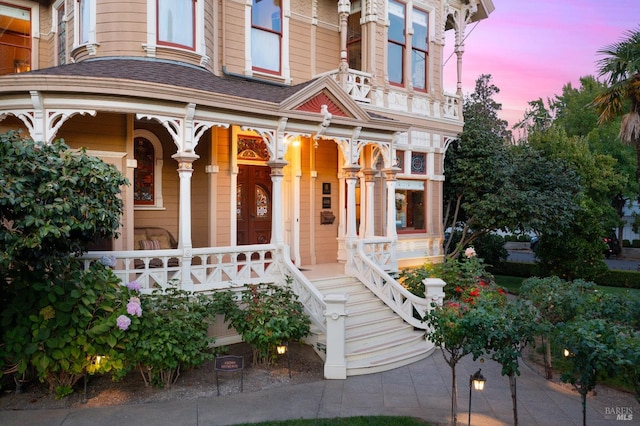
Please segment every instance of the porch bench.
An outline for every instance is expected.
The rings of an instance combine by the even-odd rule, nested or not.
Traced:
[[[160,227],[136,227],[134,230],[134,250],[154,250],[177,249],[177,241],[169,231]],[[154,268],[164,267],[162,260],[158,258],[150,259],[149,267]],[[134,259],[134,268],[139,269],[145,268],[144,261],[140,259]],[[179,266],[179,260],[176,258],[169,258],[167,265],[169,267],[175,267]]]

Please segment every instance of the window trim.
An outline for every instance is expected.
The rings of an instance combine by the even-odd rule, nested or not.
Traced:
[[[138,129],[134,131],[133,140],[133,157],[135,160],[135,139],[142,138],[148,140],[152,145],[154,149],[154,202],[153,204],[137,204],[133,201],[134,210],[164,210],[163,199],[162,177],[163,171],[163,152],[162,145],[158,137],[153,133],[145,129]]]

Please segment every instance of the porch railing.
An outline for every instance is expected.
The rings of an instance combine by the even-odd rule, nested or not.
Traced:
[[[356,276],[388,306],[408,323],[417,328],[426,329],[426,324],[421,320],[431,308],[432,298],[421,298],[411,293],[406,289],[372,260],[366,252],[364,247],[366,243],[362,240],[357,241],[357,249],[353,256],[353,265],[355,269]]]
[[[196,292],[204,292],[230,288],[237,288],[246,284],[273,283],[284,285],[285,277],[291,277],[291,287],[305,307],[312,321],[322,332],[326,332],[326,320],[324,316],[326,305],[321,294],[289,259],[287,248],[279,253],[275,246],[270,245],[252,245],[229,247],[194,248],[190,271],[190,276],[193,282],[192,290]],[[89,252],[82,258],[86,269],[92,263],[106,256],[115,259],[114,272],[124,283],[135,281],[139,283],[143,292],[169,287],[172,281],[179,282],[182,277],[182,249],[150,250]]]
[[[384,270],[389,271],[395,269],[393,261],[395,257],[395,247],[391,238],[381,237],[376,238],[363,239],[363,250],[367,258]]]

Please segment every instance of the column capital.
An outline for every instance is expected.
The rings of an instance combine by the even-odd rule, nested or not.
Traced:
[[[357,175],[362,168],[361,166],[357,165],[351,165],[349,166],[343,167],[342,170],[346,179],[357,179]]]
[[[385,173],[387,180],[396,180],[396,175],[402,170],[398,167],[394,166],[389,168],[384,168],[383,171]]]
[[[366,169],[362,171],[364,175],[367,182],[373,182],[378,173],[378,170],[374,169]]]

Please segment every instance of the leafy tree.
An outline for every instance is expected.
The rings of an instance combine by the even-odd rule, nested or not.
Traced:
[[[560,340],[564,348],[568,351],[567,364],[562,374],[561,381],[571,383],[581,396],[582,408],[583,426],[586,426],[586,395],[595,388],[599,374],[613,374],[619,369],[618,356],[619,338],[625,332],[618,326],[614,325],[603,319],[578,319],[562,326],[560,333]]]
[[[559,324],[572,320],[581,312],[585,305],[585,293],[594,285],[580,280],[575,283],[563,280],[556,276],[551,277],[543,278],[534,277],[523,280],[520,291],[520,296],[531,303],[538,311],[537,321],[545,348],[544,355],[545,373],[547,379],[551,379],[553,375],[551,353],[551,343],[552,333]]]
[[[449,252],[448,256],[454,258],[466,247],[479,237],[495,230],[512,231],[551,227],[570,219],[573,207],[572,200],[578,187],[575,175],[561,162],[547,159],[527,147],[508,146],[503,122],[494,119],[500,106],[491,100],[490,96],[497,92],[497,88],[490,84],[490,76],[483,75],[476,83],[476,92],[465,100],[465,127],[458,140],[449,146],[445,160],[445,228],[460,229],[461,238],[458,246],[449,251],[451,239],[447,240],[445,249]]]
[[[537,312],[531,304],[519,300],[507,303],[496,303],[495,299],[481,298],[475,308],[473,314],[478,320],[474,322],[478,324],[475,333],[481,337],[484,344],[475,347],[474,359],[484,353],[502,366],[501,374],[508,376],[512,400],[514,426],[518,426],[517,395],[516,376],[520,376],[519,363],[523,349],[533,341],[538,332],[538,328],[536,320]]]
[[[605,47],[597,52],[604,56],[598,63],[600,76],[605,76],[609,87],[595,98],[594,103],[600,115],[599,122],[603,123],[613,119],[624,113],[620,127],[620,139],[625,143],[629,144],[635,148],[637,161],[636,180],[640,183],[640,29],[625,32],[625,38],[618,42]]]
[[[602,257],[605,247],[602,238],[609,234],[609,230],[619,224],[619,218],[610,201],[622,191],[626,184],[626,177],[616,170],[616,160],[608,155],[592,153],[584,137],[569,137],[560,126],[554,125],[542,132],[535,132],[529,135],[528,145],[542,153],[547,158],[562,162],[580,176],[581,188],[572,201],[575,212],[571,219],[557,222],[558,227],[555,231],[548,229],[542,234],[536,254],[543,275],[557,275],[570,280],[577,277],[592,279],[606,270]]]

